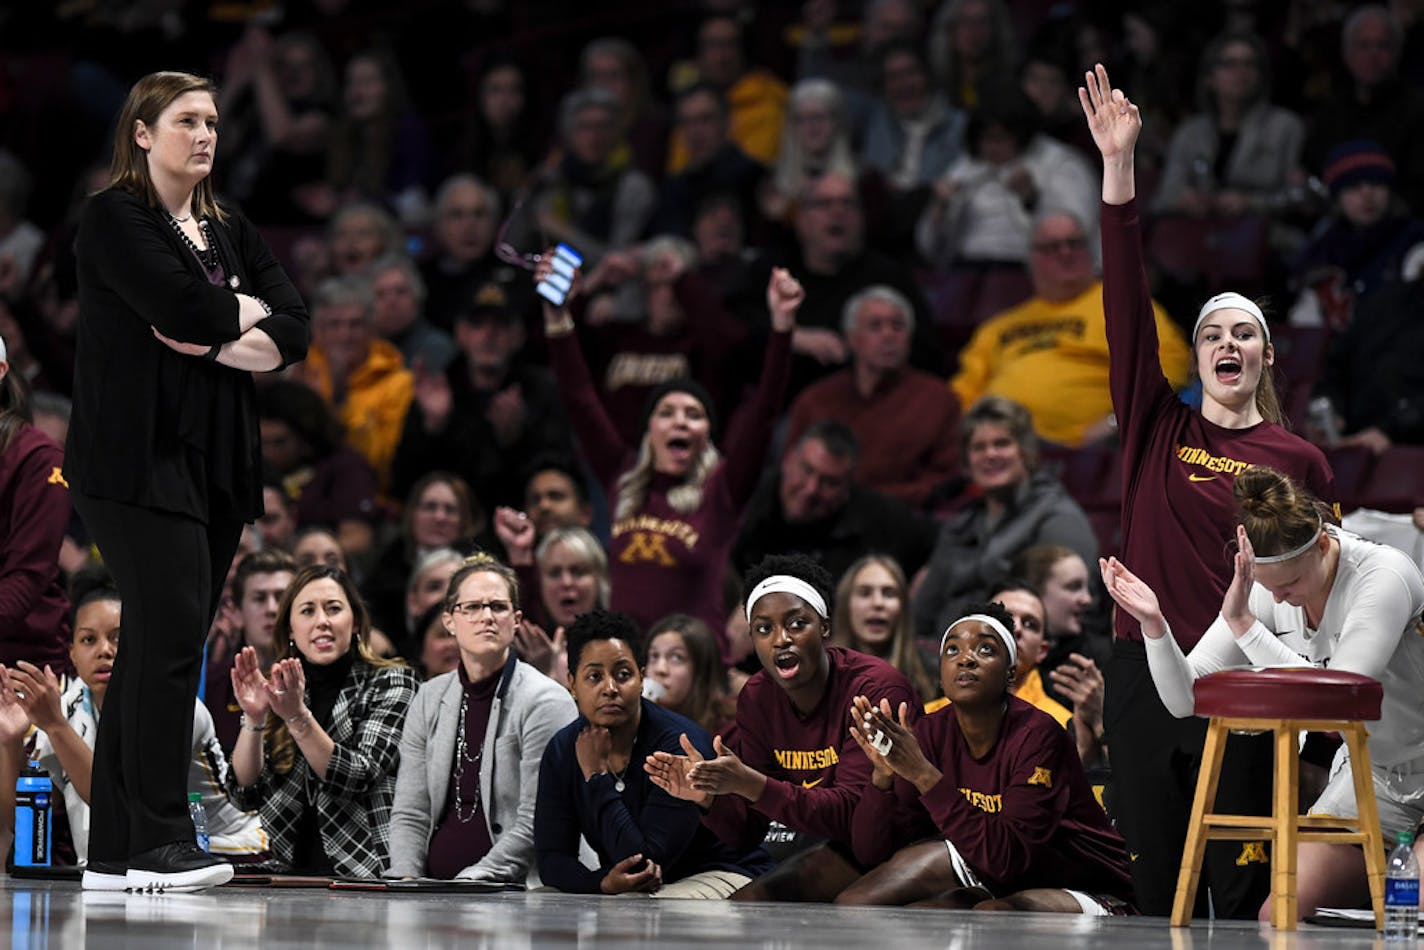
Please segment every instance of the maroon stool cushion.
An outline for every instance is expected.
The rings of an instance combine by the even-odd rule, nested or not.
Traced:
[[[1335,670],[1303,667],[1299,668],[1237,669],[1226,670],[1200,677],[1194,683],[1195,715],[1205,717],[1224,717],[1371,721],[1380,719],[1383,690],[1379,682],[1364,675]]]

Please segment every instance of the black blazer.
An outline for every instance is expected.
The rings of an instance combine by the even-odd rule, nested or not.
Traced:
[[[212,345],[239,338],[237,291],[264,299],[274,313],[257,325],[273,339],[285,365],[304,359],[309,339],[309,319],[302,299],[252,223],[230,208],[226,223],[213,222],[211,232],[221,251],[229,286],[212,286],[197,260],[167,221],[166,213],[127,191],[111,188],[89,198],[82,212],[76,244],[79,308],[73,408],[66,452],[66,474],[74,490],[95,497],[188,515],[206,523],[210,515],[234,516],[250,521],[261,514],[260,439],[252,374],[174,351],[153,336],[153,327],[176,341]]]

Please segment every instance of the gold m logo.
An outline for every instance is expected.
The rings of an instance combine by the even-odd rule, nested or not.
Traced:
[[[1242,850],[1235,862],[1237,866],[1245,866],[1250,863],[1269,863],[1269,859],[1266,853],[1263,841],[1243,842]]]
[[[666,536],[637,531],[627,546],[618,557],[624,563],[655,562],[661,566],[670,567],[676,565],[676,561],[666,549]]]

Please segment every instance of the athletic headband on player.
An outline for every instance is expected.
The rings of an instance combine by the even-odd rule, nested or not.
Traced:
[[[792,594],[800,598],[813,608],[822,619],[830,619],[824,598],[814,587],[799,578],[787,575],[773,575],[763,580],[753,589],[746,602],[746,616],[749,623],[751,621],[753,605],[766,594],[779,592]]]
[[[964,616],[956,620],[947,627],[941,638],[940,651],[942,655],[950,631],[958,625],[968,621],[976,621],[988,625],[999,637],[1005,645],[1009,658],[1010,665],[1016,664],[1017,656],[1016,642],[1014,636],[1000,621],[989,615],[976,613]]]
[[[1205,318],[1212,313],[1224,309],[1238,309],[1244,311],[1254,317],[1260,325],[1266,338],[1266,342],[1270,343],[1270,330],[1265,317],[1259,306],[1247,297],[1235,292],[1225,292],[1209,298],[1202,306],[1195,322],[1191,339],[1194,344],[1198,332]]]
[[[1262,556],[1257,555],[1254,559],[1256,564],[1273,564],[1288,561],[1303,555],[1317,543],[1324,529],[1322,523],[1307,542],[1292,550],[1281,554]]]

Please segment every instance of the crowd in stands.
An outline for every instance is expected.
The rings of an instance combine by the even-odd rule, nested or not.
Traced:
[[[307,359],[257,382],[264,515],[246,530],[207,643],[188,788],[202,795],[215,854],[302,875],[451,878],[589,893],[1030,909],[1110,915],[1162,906],[1138,890],[1115,822],[1127,815],[1129,842],[1148,819],[1111,780],[1144,730],[1112,734],[1112,599],[1146,627],[1161,617],[1114,554],[1151,582],[1197,562],[1124,518],[1172,505],[1145,482],[1158,424],[1215,403],[1194,356],[1209,295],[1239,290],[1265,310],[1264,374],[1290,427],[1318,447],[1296,478],[1338,515],[1363,507],[1424,519],[1424,17],[1413,3],[1135,4],[1011,0],[603,3],[575,15],[547,1],[252,0],[234,4],[21,4],[0,13],[0,696],[0,811],[27,756],[56,777],[76,861],[85,860],[93,734],[120,639],[120,596],[94,569],[91,536],[68,502],[62,447],[75,386],[76,224],[83,201],[105,185],[116,111],[136,78],[167,67],[213,77],[218,89],[217,198],[260,229],[311,312]],[[1132,225],[1105,193],[1103,156],[1074,90],[1100,61],[1141,111]],[[1170,657],[1180,690],[1230,649],[1192,651],[1222,599],[1182,584],[1199,625]],[[534,291],[560,241],[584,258],[571,306],[549,306]],[[1128,227],[1141,227],[1143,286],[1110,283]],[[1127,297],[1145,322],[1126,338],[1108,324]],[[1153,628],[1143,650],[1166,656],[1173,637]]]

